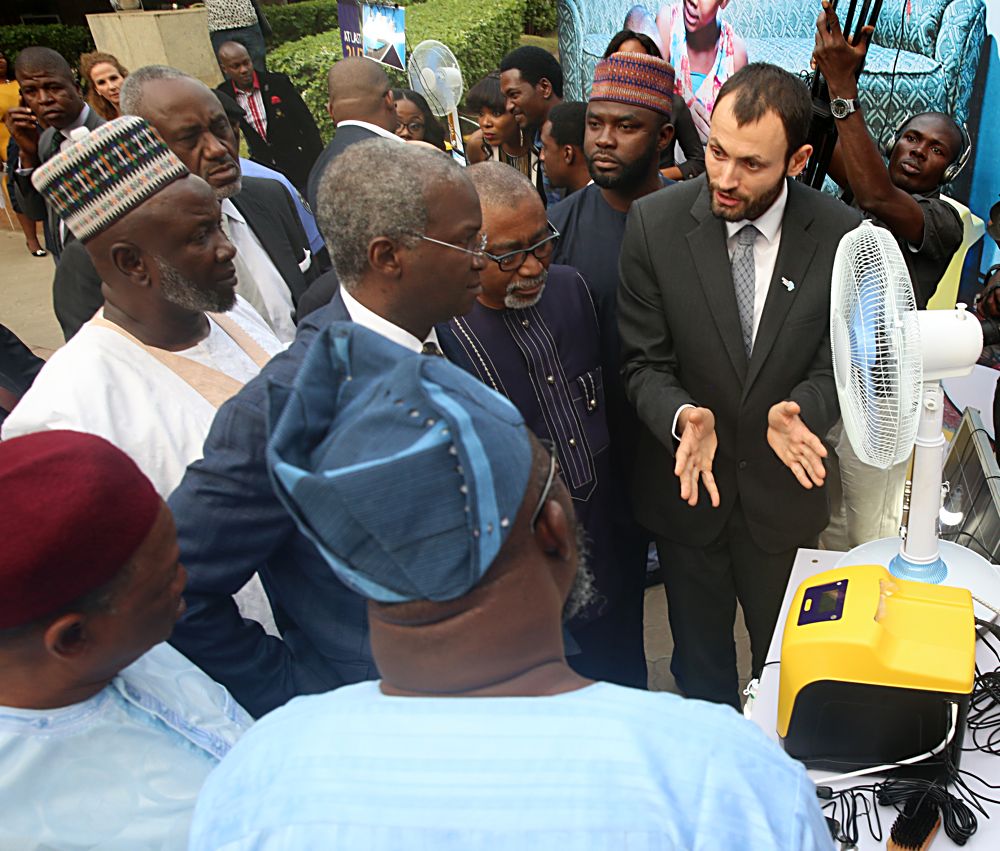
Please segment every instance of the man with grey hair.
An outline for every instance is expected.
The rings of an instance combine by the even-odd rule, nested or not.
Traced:
[[[191,172],[203,178],[211,186],[222,206],[222,228],[237,249],[238,292],[254,306],[282,342],[289,343],[295,335],[295,310],[298,300],[319,271],[313,263],[307,238],[289,192],[277,181],[241,176],[238,147],[234,131],[215,93],[202,82],[170,66],[150,65],[138,69],[127,78],[120,94],[123,113],[139,115],[153,125],[173,152],[184,162]]]
[[[469,167],[466,172],[479,194],[488,262],[481,276],[482,290],[472,310],[439,328],[442,349],[447,358],[511,400],[535,435],[553,444],[579,521],[587,537],[599,597],[595,602],[566,625],[576,646],[567,647],[568,661],[578,674],[645,689],[647,679],[642,630],[642,591],[630,594],[614,552],[610,456],[597,315],[586,283],[577,270],[566,265],[550,265],[559,235],[547,220],[544,205],[529,179],[503,163],[487,162]]]
[[[484,263],[480,239],[481,215],[476,191],[460,167],[440,152],[375,138],[353,146],[332,164],[320,185],[317,216],[343,287],[329,304],[300,323],[295,342],[220,410],[205,444],[205,458],[191,466],[172,500],[183,561],[188,570],[187,610],[171,641],[217,681],[226,684],[250,713],[258,717],[300,694],[321,692],[377,676],[369,646],[365,601],[340,582],[307,538],[301,534],[274,494],[265,463],[269,394],[282,394],[290,387],[316,334],[335,320],[353,320],[411,351],[440,354],[433,326],[469,310],[480,291],[479,275]],[[266,636],[258,623],[241,618],[231,596],[254,572],[259,572],[274,607],[283,639]]]

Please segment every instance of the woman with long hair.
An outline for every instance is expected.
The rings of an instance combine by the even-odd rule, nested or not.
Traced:
[[[7,194],[25,237],[27,250],[35,257],[44,257],[47,253],[40,245],[37,227],[37,223],[24,214],[17,205],[16,194],[13,189],[13,172],[19,160],[19,150],[3,121],[9,108],[20,105],[20,88],[14,77],[13,63],[0,51],[0,164],[6,177]]]
[[[442,150],[447,150],[445,142],[445,131],[438,120],[431,111],[426,99],[420,94],[410,89],[400,89],[396,88],[392,90],[397,117],[396,135],[408,141],[424,141]]]
[[[79,68],[87,102],[104,120],[111,120],[120,116],[119,98],[121,87],[129,71],[111,54],[96,51],[80,55]]]
[[[534,181],[537,156],[511,113],[506,110],[505,100],[501,88],[499,71],[494,71],[475,84],[466,95],[466,112],[475,117],[480,128],[467,139],[466,153],[469,164],[490,160],[495,160],[512,166]]]

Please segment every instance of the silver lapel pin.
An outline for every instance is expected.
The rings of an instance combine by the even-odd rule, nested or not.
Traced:
[[[795,289],[795,283],[792,281],[782,276],[781,281],[784,286],[785,286],[786,290],[790,292]]]

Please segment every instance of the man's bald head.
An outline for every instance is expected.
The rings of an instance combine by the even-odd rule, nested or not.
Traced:
[[[346,120],[366,121],[391,132],[395,130],[396,122],[394,103],[391,94],[391,84],[383,68],[372,60],[362,57],[349,57],[341,60],[333,65],[328,74],[329,114],[335,123]]]
[[[14,63],[15,75],[19,77],[29,73],[45,72],[62,77],[76,84],[76,81],[72,70],[66,59],[56,51],[50,48],[41,46],[31,46],[20,51]]]
[[[217,54],[218,63],[226,78],[243,91],[250,91],[253,87],[254,76],[255,72],[251,56],[245,46],[238,42],[228,41],[220,45]]]
[[[249,53],[244,45],[235,41],[228,41],[221,44],[217,52],[217,56],[221,63],[226,60],[237,60],[244,57],[249,58]]]

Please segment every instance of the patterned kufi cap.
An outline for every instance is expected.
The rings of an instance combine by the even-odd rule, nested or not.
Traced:
[[[84,242],[97,235],[175,180],[188,175],[189,171],[173,152],[169,150],[147,121],[137,116],[124,116],[105,123],[86,135],[73,130],[74,143],[33,171],[32,183],[79,241]]]
[[[611,101],[633,105],[658,112],[670,118],[672,110],[672,96],[674,89],[675,74],[672,66],[660,58],[640,53],[616,53],[597,63],[590,97],[591,101]]]

